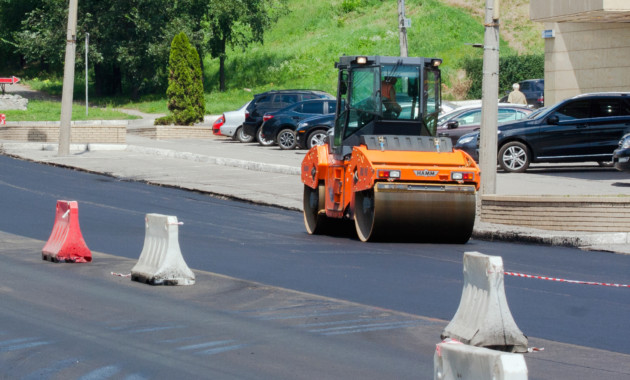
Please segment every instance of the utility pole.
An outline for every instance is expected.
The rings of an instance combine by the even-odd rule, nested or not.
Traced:
[[[78,4],[78,0],[69,0],[69,6],[67,32],[67,39],[65,57],[63,86],[62,93],[62,100],[59,137],[58,156],[64,156],[69,154],[71,130],[71,123],[75,68],[76,38],[77,12]]]
[[[89,108],[88,101],[88,60],[89,38],[89,33],[86,33],[85,40],[85,100],[86,112],[86,116],[88,116],[88,106]]]
[[[407,36],[406,29],[409,23],[409,20],[405,18],[405,4],[404,0],[398,0],[398,22],[399,28],[400,50],[400,57],[408,57],[407,40]]]
[[[480,143],[479,147],[481,176],[481,194],[496,194],[497,144],[498,94],[499,72],[499,0],[486,0],[484,47],[483,62],[482,103],[482,121],[480,133]]]

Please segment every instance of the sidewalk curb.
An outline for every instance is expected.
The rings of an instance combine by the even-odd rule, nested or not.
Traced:
[[[0,142],[0,149],[19,150],[58,151],[58,143],[53,144],[51,143],[37,143],[33,142],[17,143],[12,143]],[[88,143],[84,144],[70,144],[69,149],[71,151],[79,152],[88,151],[122,151],[127,149],[128,145],[126,144],[117,144],[95,143]]]
[[[477,219],[475,225],[472,236],[476,239],[490,241],[502,241],[519,242],[559,246],[583,248],[592,248],[597,247],[598,250],[612,251],[623,254],[630,254],[616,250],[612,250],[607,246],[627,246],[630,242],[630,233],[624,232],[611,232],[607,233],[597,232],[562,231],[544,230],[508,225],[495,225],[490,223],[482,222]],[[501,230],[497,230],[497,226],[501,226]]]
[[[269,164],[252,161],[210,156],[187,152],[183,152],[167,149],[146,147],[134,145],[127,145],[126,151],[144,154],[149,154],[163,157],[181,159],[212,164],[239,168],[248,170],[293,175],[300,175],[301,171],[299,167],[284,165]]]

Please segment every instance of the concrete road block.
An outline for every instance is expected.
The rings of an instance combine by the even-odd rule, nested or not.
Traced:
[[[465,252],[464,257],[464,283],[462,295],[458,309],[454,317],[441,334],[442,339],[451,338],[472,346],[499,348],[504,351],[513,352],[527,352],[528,339],[517,326],[511,314],[506,298],[504,286],[504,271],[501,257],[484,255],[478,252]]]
[[[195,275],[187,266],[181,253],[178,240],[178,222],[176,217],[157,214],[147,214],[145,219],[146,225],[144,245],[138,263],[131,269],[131,280],[156,285],[191,285],[195,283]]]
[[[439,343],[436,347],[436,351],[434,355],[434,380],[528,380],[528,372],[525,360],[522,354],[509,353],[478,347],[466,345],[456,341]]]
[[[42,259],[54,262],[61,262],[82,263],[91,262],[92,258],[91,252],[87,246],[82,235],[79,223],[78,212],[78,203],[74,201],[57,200],[56,212],[54,225],[50,236],[42,251]]]

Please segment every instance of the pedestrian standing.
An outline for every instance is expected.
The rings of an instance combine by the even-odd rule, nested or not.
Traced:
[[[508,99],[507,102],[509,103],[516,104],[520,104],[527,105],[527,100],[525,96],[519,89],[520,89],[520,85],[518,83],[514,83],[513,86],[513,91],[509,93]]]

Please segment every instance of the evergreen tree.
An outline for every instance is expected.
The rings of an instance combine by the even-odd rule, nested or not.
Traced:
[[[156,124],[167,124],[174,123],[180,125],[190,125],[203,120],[205,112],[205,102],[202,79],[201,62],[198,52],[191,44],[186,34],[182,32],[176,35],[172,41],[169,59],[169,84],[166,93],[168,100],[168,108],[173,115],[162,118],[156,120]]]

